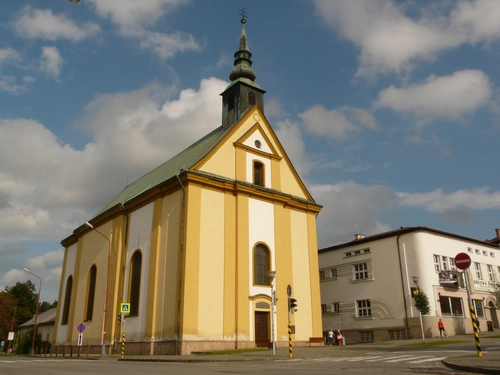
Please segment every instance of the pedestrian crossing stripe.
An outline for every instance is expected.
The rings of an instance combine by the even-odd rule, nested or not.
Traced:
[[[129,314],[130,310],[130,303],[121,303],[120,309],[120,313],[125,314]]]

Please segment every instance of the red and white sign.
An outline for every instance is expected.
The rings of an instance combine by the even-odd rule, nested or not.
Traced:
[[[465,270],[469,268],[471,264],[471,259],[469,255],[465,253],[460,253],[456,255],[455,260],[455,264],[457,268],[461,270]]]

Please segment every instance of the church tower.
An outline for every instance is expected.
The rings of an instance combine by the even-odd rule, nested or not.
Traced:
[[[264,112],[264,95],[265,91],[255,82],[257,76],[255,72],[252,68],[251,54],[249,47],[245,29],[245,25],[246,21],[244,11],[241,20],[242,28],[237,52],[234,55],[234,67],[229,76],[231,83],[221,95],[223,98],[222,123],[223,129],[239,121],[246,110],[257,104]]]

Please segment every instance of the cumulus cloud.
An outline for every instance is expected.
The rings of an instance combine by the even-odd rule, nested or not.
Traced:
[[[420,118],[444,117],[455,118],[474,111],[487,103],[491,96],[493,91],[488,77],[481,70],[466,70],[456,72],[449,76],[430,76],[423,84],[413,84],[399,88],[392,86],[380,92],[374,105],[378,108],[386,107],[398,112],[408,112]]]
[[[129,183],[160,164],[220,125],[220,99],[218,94],[227,86],[227,82],[212,78],[202,80],[198,89],[184,89],[173,99],[165,98],[165,92],[173,92],[176,88],[165,88],[152,84],[132,92],[97,96],[86,108],[86,117],[81,124],[93,132],[94,139],[80,151],[62,143],[47,127],[37,121],[25,119],[0,119],[0,198],[0,244],[28,240],[59,240],[71,234],[72,230],[93,216],[119,191]]]
[[[330,111],[319,105],[314,107],[299,115],[302,119],[305,126],[309,132],[317,135],[340,139],[344,138],[353,133],[357,133],[363,128],[376,129],[376,122],[374,116],[368,111],[363,109],[345,106]]]
[[[148,28],[154,25],[159,19],[180,6],[189,2],[185,0],[144,0],[139,2],[135,0],[111,0],[107,1],[93,0],[89,0],[98,15],[104,18],[108,18],[117,26],[121,35],[138,39],[140,44],[141,48],[153,50],[161,59],[170,58],[176,54],[191,50],[196,51],[202,48],[192,35],[179,32],[170,34],[148,30]]]
[[[473,189],[461,190],[446,194],[440,189],[426,193],[409,193],[401,192],[397,193],[398,199],[398,204],[403,206],[418,207],[422,208],[430,212],[445,212],[443,211],[459,208],[467,208],[477,210],[500,209],[500,191],[490,192],[490,188],[486,187]]]
[[[360,64],[356,75],[372,77],[382,73],[394,72],[401,75],[409,72],[417,62],[435,59],[440,52],[465,44],[487,43],[500,39],[500,2],[493,0],[459,1],[436,4],[423,3],[410,6],[405,2],[397,2],[386,0],[369,0],[335,1],[315,0],[315,5],[318,16],[330,27],[338,32],[343,37],[353,42],[360,50]]]
[[[318,217],[317,221],[319,248],[354,240],[354,234],[371,235],[392,229],[387,225],[380,222],[377,218],[381,212],[388,210],[396,201],[397,195],[390,187],[378,185],[372,186],[361,185],[352,181],[348,181],[335,184],[311,185],[310,190],[316,201],[324,206]]]
[[[21,59],[19,54],[16,50],[9,47],[9,48],[0,49],[0,66],[6,62],[19,60]]]
[[[311,164],[306,153],[305,144],[301,134],[299,124],[293,122],[289,120],[276,122],[276,133],[287,154],[294,166],[298,174],[303,177],[307,176],[311,167]]]
[[[27,268],[34,271],[37,270],[41,270],[55,266],[60,266],[62,263],[64,255],[63,251],[60,249],[56,251],[51,251],[44,254],[40,256],[33,258],[27,259],[25,264]]]
[[[64,62],[57,48],[52,46],[43,47],[43,50],[40,62],[40,70],[50,76],[57,79],[59,77],[63,62]]]
[[[2,91],[16,94],[23,90],[26,86],[26,84],[19,84],[16,78],[9,75],[5,75],[0,73],[0,90]],[[1,68],[10,63],[20,62],[22,59],[20,55],[16,50],[9,47],[10,48],[0,48],[0,68]],[[28,81],[24,83],[29,83]]]
[[[23,282],[30,279],[38,288],[39,284],[39,280],[24,270],[25,267],[43,280],[43,287],[41,291],[41,301],[45,300],[51,302],[58,298],[57,292],[58,292],[64,254],[62,248],[55,251],[50,251],[43,255],[25,260],[18,267],[10,268],[5,272],[0,274],[0,290],[4,290],[8,286],[12,286],[19,282]]]
[[[20,13],[17,19],[13,22],[13,26],[18,34],[22,37],[30,39],[41,39],[55,41],[60,39],[69,40],[73,42],[78,42],[84,39],[92,37],[100,32],[100,26],[91,22],[79,25],[62,14],[56,15],[49,9],[35,9],[27,5]]]

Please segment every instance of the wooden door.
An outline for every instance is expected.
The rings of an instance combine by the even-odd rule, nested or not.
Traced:
[[[270,340],[269,319],[269,312],[255,311],[255,341],[257,347],[269,347]]]

